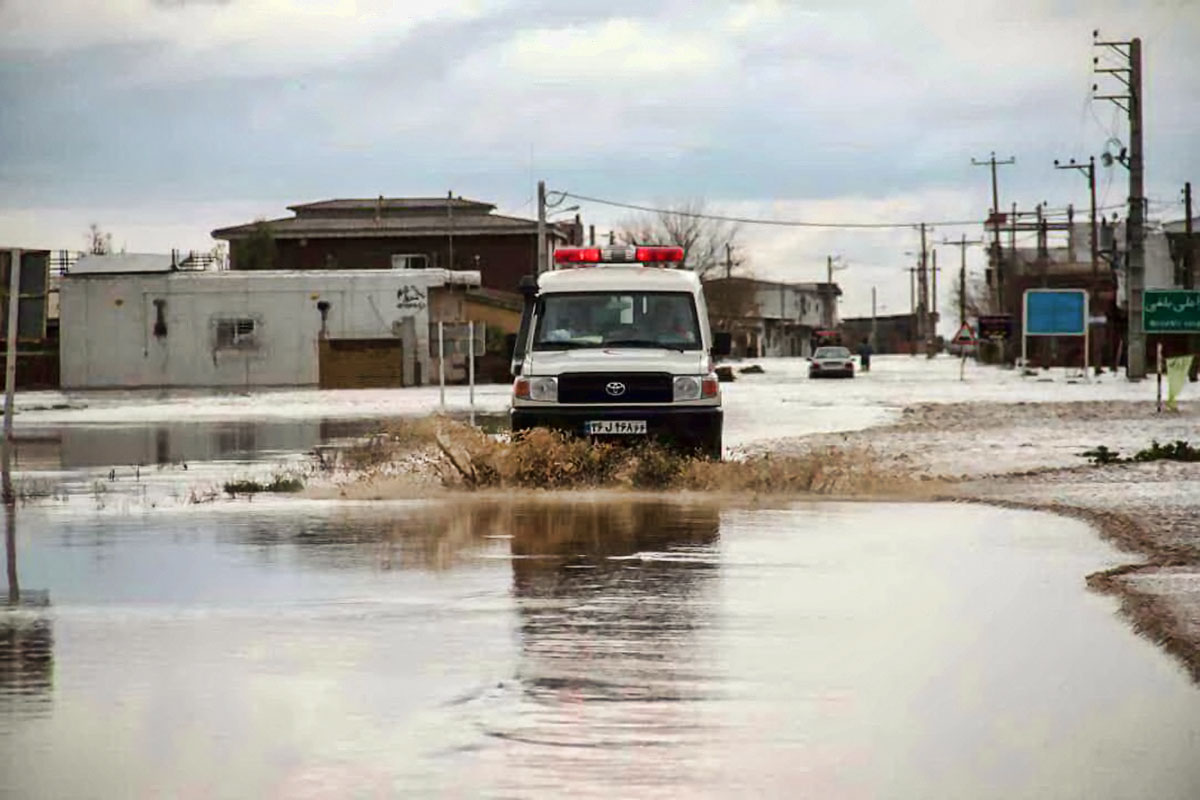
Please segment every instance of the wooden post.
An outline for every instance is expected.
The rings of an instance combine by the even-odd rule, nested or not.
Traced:
[[[11,507],[16,503],[11,477],[13,412],[15,393],[17,351],[20,280],[22,253],[21,249],[12,249],[10,253],[9,267],[10,271],[5,380],[5,399],[3,429],[2,462],[0,466],[3,500],[7,507]]]
[[[473,321],[468,321],[468,373],[469,393],[470,423],[473,427],[475,424],[475,367],[474,363],[475,357],[474,337],[475,327]]]
[[[440,401],[440,407],[443,412],[445,411],[445,371],[444,326],[444,322],[439,320],[438,325],[438,350]]]

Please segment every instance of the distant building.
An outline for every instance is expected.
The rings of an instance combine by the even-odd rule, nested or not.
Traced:
[[[309,386],[327,388],[356,388],[422,385],[437,381],[436,321],[467,322],[466,293],[480,282],[478,272],[439,270],[180,271],[171,256],[83,256],[60,282],[60,355],[62,387],[68,389],[163,387],[247,388]],[[465,362],[458,347],[447,347],[447,362],[454,376]]]
[[[874,338],[873,351],[878,354],[912,354],[923,350],[924,345],[919,336],[918,314],[903,314],[848,318],[843,320],[840,327],[842,343],[854,351],[863,341],[872,341],[872,329],[874,326]],[[931,313],[931,326],[936,330],[940,315],[936,313]]]
[[[1015,336],[1007,345],[1007,356],[1010,360],[1020,353],[1024,293],[1030,289],[1086,289],[1090,297],[1090,363],[1111,366],[1124,361],[1128,322],[1126,277],[1127,233],[1125,222],[1111,224],[1101,219],[1098,229],[1098,263],[1092,271],[1090,224],[1077,222],[1046,223],[1039,232],[1037,222],[1023,222],[1006,215],[1001,238],[1001,262],[998,269],[993,255],[989,259],[988,280],[990,310],[1013,315]],[[1188,286],[1183,268],[1184,221],[1164,225],[1152,221],[1147,223],[1144,242],[1145,262],[1144,287],[1148,289],[1174,289]],[[1047,366],[1082,364],[1082,340],[1063,337],[1030,338],[1029,361]],[[1168,356],[1186,344],[1184,336],[1148,336],[1147,341],[1147,363],[1152,364],[1155,345],[1162,340]],[[1016,232],[1033,239],[1033,244],[1013,247]]]
[[[733,354],[738,357],[807,357],[811,352],[814,335],[818,330],[834,330],[838,324],[837,301],[842,292],[835,283],[783,283],[739,277],[706,280],[704,288],[711,324],[714,330],[730,333],[733,340]]]
[[[16,373],[16,387],[22,389],[56,389],[59,385],[59,362],[57,304],[57,289],[51,273],[51,251],[22,249],[20,253]],[[0,368],[6,368],[9,299],[11,268],[15,249],[0,248]]]
[[[294,216],[215,229],[211,236],[230,243],[230,266],[234,271],[267,267],[276,270],[468,270],[480,272],[482,287],[516,293],[520,278],[534,270],[537,238],[537,220],[495,214],[493,204],[456,197],[434,198],[380,198],[369,199],[337,199],[288,206]],[[547,226],[549,245],[582,241],[582,226],[576,222]]]

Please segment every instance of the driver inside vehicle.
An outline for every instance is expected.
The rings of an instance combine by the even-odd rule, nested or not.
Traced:
[[[651,307],[648,317],[648,327],[655,339],[667,341],[693,343],[695,339],[695,331],[688,324],[677,304],[664,300],[657,300]]]

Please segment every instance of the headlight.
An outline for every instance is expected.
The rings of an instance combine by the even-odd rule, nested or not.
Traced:
[[[681,401],[696,400],[700,399],[701,395],[701,379],[697,376],[678,376],[674,378],[673,391],[673,401],[677,402]]]
[[[546,402],[557,402],[557,379],[553,377],[531,377],[518,380],[516,386],[516,396],[521,399]]]

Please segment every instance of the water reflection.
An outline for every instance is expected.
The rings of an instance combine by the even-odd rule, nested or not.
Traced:
[[[585,751],[628,747],[677,745],[704,733],[698,703],[718,695],[722,676],[698,665],[713,663],[706,632],[713,619],[720,517],[714,506],[608,499],[602,502],[516,508],[512,512],[513,593],[518,601],[520,656],[516,677],[522,696],[517,712],[486,720],[482,727],[490,737],[526,744],[572,748],[583,755],[549,764],[540,750],[518,749],[509,756],[523,768],[564,780],[563,770],[584,770],[592,760]]]
[[[146,515],[23,514],[23,580],[54,591],[53,629],[20,587],[21,606],[0,613],[0,796],[742,796],[1057,796],[1197,797],[1194,754],[1200,708],[1194,688],[1113,618],[1113,607],[1084,592],[1080,577],[1104,564],[1104,549],[1082,525],[1015,512],[943,506],[845,506],[739,510],[610,494],[375,505],[262,504]]]
[[[360,438],[402,421],[399,417],[375,419],[245,420],[112,424],[32,425],[22,427],[15,449],[16,466],[21,469],[81,469],[116,466],[170,465],[204,461],[254,461],[281,455],[307,453],[318,447]],[[501,430],[507,425],[507,415],[479,414],[476,421],[486,431]]]
[[[15,508],[10,504],[5,508],[6,602],[0,609],[0,713],[30,713],[45,709],[49,704],[53,683],[53,634],[49,619],[30,608],[49,604],[46,592],[22,592],[18,573]]]

